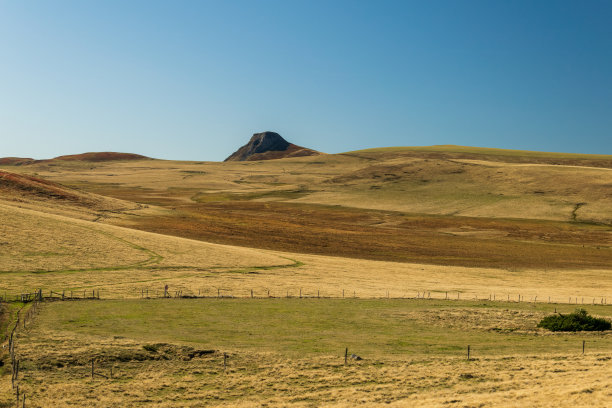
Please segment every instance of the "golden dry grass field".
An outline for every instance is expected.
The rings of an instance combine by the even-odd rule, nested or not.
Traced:
[[[339,154],[255,162],[186,162],[145,159],[114,161],[51,160],[1,168],[0,173],[0,297],[10,300],[37,289],[69,299],[100,292],[101,301],[47,302],[26,329],[19,331],[17,353],[24,362],[20,385],[29,396],[28,406],[70,405],[93,406],[321,406],[388,405],[409,406],[606,406],[611,399],[610,334],[588,335],[589,353],[582,357],[580,335],[548,335],[534,326],[544,314],[582,307],[609,319],[612,289],[612,157],[436,146],[425,148],[385,148]],[[0,387],[0,401],[14,399],[6,353],[3,348]],[[104,370],[118,369],[113,381],[86,377],[92,355]],[[0,303],[2,340],[21,303]],[[344,366],[344,346],[363,354],[364,360]],[[169,296],[194,296],[202,299],[144,299],[161,297],[167,284]],[[475,347],[475,360],[467,361],[463,355],[467,343]],[[222,370],[223,352],[231,354],[227,371]],[[188,357],[195,350],[215,350],[210,354]],[[154,354],[142,347],[161,343]]]

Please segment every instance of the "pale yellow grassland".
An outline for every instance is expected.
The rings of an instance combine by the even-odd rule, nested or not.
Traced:
[[[0,248],[0,271],[5,272],[40,271],[97,268],[128,265],[143,262],[149,258],[148,254],[128,245],[116,237],[71,220],[58,218],[11,207],[0,205],[0,236],[2,240]]]
[[[371,155],[345,154],[305,157],[257,162],[191,162],[148,160],[131,162],[89,163],[70,162],[16,167],[12,171],[38,174],[50,180],[89,189],[95,188],[139,189],[140,195],[152,202],[159,198],[175,200],[177,204],[190,202],[199,193],[249,194],[276,191],[301,191],[296,197],[266,196],[258,200],[287,201],[417,213],[571,221],[576,204],[583,203],[576,215],[578,220],[612,223],[609,209],[612,208],[612,169],[564,165],[536,164],[447,158],[429,159],[415,157],[400,150],[390,155]]]
[[[459,153],[464,153],[504,157],[517,157],[537,159],[538,158],[554,159],[605,160],[610,160],[612,156],[604,154],[588,154],[576,153],[554,152],[534,151],[493,148],[479,147],[456,145],[434,145],[430,146],[397,146],[391,147],[371,148],[348,152],[347,154],[353,154],[357,155],[362,154],[383,154],[392,153],[396,154],[400,153],[419,152]]]
[[[144,232],[80,220],[4,205],[0,205],[0,268],[3,272],[0,282],[0,291],[18,293],[39,288],[46,290],[117,287],[127,285],[129,289],[106,292],[107,296],[120,296],[126,290],[133,292],[135,283],[158,281],[167,278],[175,281],[185,275],[200,275],[202,272],[258,266],[268,266],[294,264],[292,260],[265,251],[214,244]]]
[[[612,207],[612,169],[530,164],[521,164],[466,160],[450,160],[445,163],[448,168],[443,168],[421,159],[396,159],[390,164],[399,168],[388,170],[386,174],[394,174],[404,177],[387,183],[379,178],[359,178],[339,186],[323,187],[306,196],[295,199],[296,202],[349,206],[361,208],[432,214],[455,215],[479,217],[501,217],[558,220],[570,220],[576,203],[583,203],[576,218],[607,223],[612,223],[610,211]],[[427,182],[408,179],[404,172],[411,163],[418,169],[422,169],[418,176]]]

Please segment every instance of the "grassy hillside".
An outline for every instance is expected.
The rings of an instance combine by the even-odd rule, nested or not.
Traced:
[[[560,160],[574,160],[578,163],[591,163],[598,167],[608,167],[612,160],[612,155],[606,154],[587,154],[515,150],[507,149],[475,147],[455,145],[435,145],[431,146],[395,147],[372,148],[348,152],[346,154],[383,153],[434,153],[459,154],[485,156],[493,157],[497,156],[499,160],[506,160],[513,161],[518,158],[525,160],[545,160],[549,161]]]
[[[110,212],[99,211],[94,218],[142,230],[220,243],[296,252],[444,265],[510,268],[606,268],[611,264],[612,169],[607,168],[610,156],[552,154],[441,146],[420,148],[384,148],[345,154],[254,162],[184,162],[145,160],[106,163],[56,162],[17,167],[14,171],[33,172],[68,186],[133,203],[133,209]]]

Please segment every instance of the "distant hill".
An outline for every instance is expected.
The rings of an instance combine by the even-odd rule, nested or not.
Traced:
[[[292,144],[287,141],[277,133],[267,131],[254,134],[248,143],[229,156],[225,161],[251,161],[277,159],[292,157],[311,156],[322,154],[317,151]]]
[[[89,152],[80,154],[59,156],[51,160],[76,161],[96,162],[115,161],[140,160],[151,158],[145,156],[131,153],[107,152]]]
[[[367,157],[378,160],[387,160],[393,158],[407,157],[435,159],[458,159],[489,160],[495,162],[543,164],[589,167],[612,168],[612,155],[531,151],[451,145],[435,145],[433,146],[393,147],[373,148],[347,152],[341,154],[350,156]]]
[[[2,157],[4,158],[0,158],[0,165],[19,165],[28,164],[34,162],[34,159],[30,158],[9,157]]]
[[[37,160],[30,158],[8,157],[0,158],[0,165],[5,165],[16,166],[48,162],[57,161],[72,161],[95,162],[120,161],[140,160],[149,159],[149,157],[131,153],[109,152],[89,152],[87,153],[68,155],[64,155],[49,159]]]

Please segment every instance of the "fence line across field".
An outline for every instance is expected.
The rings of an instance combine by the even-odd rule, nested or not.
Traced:
[[[103,297],[100,289],[58,290],[39,289],[31,292],[27,291],[9,295],[6,291],[0,297],[0,301],[29,303],[34,301],[51,300],[69,300],[132,299],[180,298],[184,299],[197,298],[238,298],[243,299],[247,298],[256,299],[272,298],[313,299],[417,299],[454,301],[458,300],[524,303],[586,305],[608,305],[606,296],[569,296],[563,299],[559,296],[523,295],[519,293],[492,293],[484,294],[456,291],[397,291],[360,291],[353,289],[324,290],[316,289],[291,288],[235,289],[214,287],[210,288],[188,289],[181,287],[173,289],[166,286],[159,288],[144,287],[132,290],[130,296],[125,296],[125,292],[114,293],[109,290],[103,291]]]
[[[43,300],[42,290],[39,290],[32,293],[22,294],[18,298],[23,303],[22,307],[17,311],[16,319],[8,336],[8,352],[10,360],[11,370],[11,386],[14,391],[18,407],[26,408],[26,393],[20,393],[19,383],[20,365],[20,361],[17,357],[15,348],[18,333],[20,329],[26,329],[34,314],[38,311],[40,302]],[[31,306],[26,305],[31,301]]]

